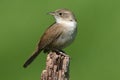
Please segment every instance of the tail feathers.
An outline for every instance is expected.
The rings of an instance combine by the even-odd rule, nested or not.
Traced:
[[[32,63],[34,59],[38,56],[41,51],[42,50],[38,50],[34,52],[32,56],[30,56],[30,58],[24,63],[23,67],[25,68],[30,64]]]

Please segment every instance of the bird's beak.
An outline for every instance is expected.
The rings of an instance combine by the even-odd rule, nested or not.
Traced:
[[[55,13],[56,12],[50,12],[47,14],[53,15],[54,17]]]

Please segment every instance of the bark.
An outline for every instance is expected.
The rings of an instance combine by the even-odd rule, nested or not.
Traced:
[[[69,80],[69,70],[70,60],[69,56],[65,54],[66,55],[58,54],[55,52],[50,52],[47,56],[46,65],[46,69],[42,71],[41,78],[41,80]]]

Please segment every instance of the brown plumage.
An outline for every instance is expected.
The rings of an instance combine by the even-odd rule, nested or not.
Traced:
[[[48,28],[42,36],[39,42],[35,51],[28,59],[24,64],[23,67],[25,68],[39,55],[41,51],[47,52],[51,50],[61,50],[70,44],[74,39],[76,35],[77,31],[76,25],[76,21],[74,17],[74,16],[71,11],[64,9],[61,9],[57,10],[54,12],[49,13],[54,16],[56,20],[56,22]]]
[[[51,28],[50,26],[45,32],[41,38],[39,43],[38,44],[37,48],[33,54],[34,55],[30,56],[30,58],[24,63],[23,67],[27,67],[27,65],[29,65],[38,55],[43,49],[45,53],[46,52],[50,50],[52,50],[52,48],[55,49],[53,48],[57,48],[57,46],[51,47],[53,46],[52,43],[55,42],[56,39],[60,36],[62,32],[56,31],[61,29],[62,28],[58,25],[60,24],[53,24]],[[55,28],[60,28],[58,29]],[[52,35],[49,35],[50,34]]]

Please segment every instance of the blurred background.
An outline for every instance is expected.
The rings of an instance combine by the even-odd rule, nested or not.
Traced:
[[[37,43],[43,33],[45,29],[55,21],[53,17],[49,15],[47,15],[47,13],[55,10],[61,8],[66,8],[72,10],[76,16],[78,23],[78,32],[77,37],[73,44],[65,49],[66,52],[71,56],[70,75],[70,80],[120,80],[120,1],[118,0],[64,0],[0,0],[0,80],[40,80],[40,76],[43,69],[45,68],[46,54],[40,54],[38,58],[27,68],[25,70],[22,66],[26,59],[31,55],[34,50]]]

